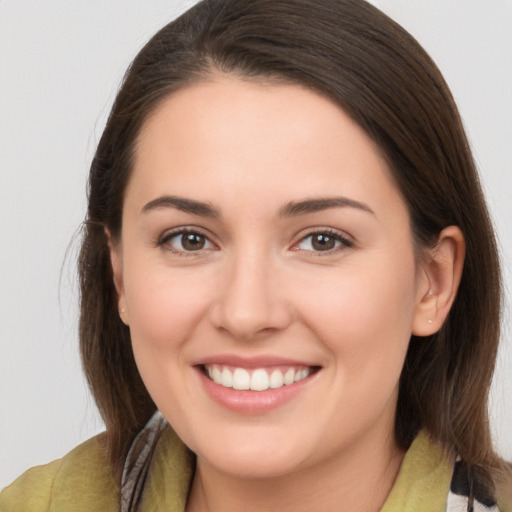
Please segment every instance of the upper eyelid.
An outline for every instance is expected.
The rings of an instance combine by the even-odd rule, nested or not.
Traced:
[[[317,227],[313,227],[305,228],[296,233],[291,243],[291,247],[295,246],[303,240],[310,236],[314,236],[316,234],[328,234],[344,242],[347,246],[355,244],[354,237],[349,234],[345,231],[330,227],[326,227],[319,226]],[[208,239],[213,245],[218,247],[221,245],[209,231],[200,227],[192,225],[185,225],[165,230],[162,234],[157,237],[157,244],[163,244],[171,238],[179,235],[183,233],[196,233]]]
[[[293,244],[294,245],[308,237],[317,234],[328,234],[334,237],[346,242],[355,243],[354,237],[349,234],[345,231],[334,228],[328,227],[319,227],[317,228],[307,228],[301,231],[295,235]]]
[[[155,246],[159,248],[164,249],[168,252],[177,255],[192,257],[198,257],[208,251],[216,250],[220,247],[217,242],[213,240],[211,236],[202,229],[195,226],[181,226],[175,228],[169,229],[163,232],[156,240]],[[180,250],[182,249],[172,247],[168,242],[173,238],[188,233],[194,233],[206,238],[211,247],[202,248],[195,251]]]
[[[205,237],[213,244],[217,245],[210,234],[203,229],[195,226],[181,226],[179,227],[173,228],[166,230],[160,235],[158,237],[158,242],[162,243],[171,238],[179,235],[185,233],[195,233]]]

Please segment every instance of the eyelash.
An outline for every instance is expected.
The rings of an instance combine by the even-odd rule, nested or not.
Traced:
[[[171,252],[183,256],[198,256],[206,250],[214,249],[218,247],[207,235],[200,230],[195,228],[176,228],[178,229],[166,233],[158,239],[157,246],[165,247]],[[344,249],[353,247],[354,243],[350,238],[331,228],[324,228],[309,232],[300,238],[291,248],[291,250],[309,253],[320,257],[324,255],[330,255]],[[171,246],[169,242],[174,238],[182,237],[185,235],[194,235],[202,238],[209,247],[201,247],[196,250],[189,250],[177,249]],[[298,246],[303,242],[310,238],[321,235],[325,236],[333,240],[338,245],[330,249],[324,251],[311,249],[302,249]],[[181,244],[183,244],[183,238],[181,238]],[[310,246],[315,242],[311,241]]]
[[[195,228],[179,228],[177,229],[166,233],[158,239],[157,245],[161,247],[166,246],[166,249],[173,253],[183,256],[197,256],[205,250],[210,250],[217,247],[206,234]],[[182,237],[185,235],[193,235],[201,237],[205,242],[211,246],[206,248],[202,247],[196,250],[187,250],[177,249],[171,246],[169,242],[174,238]],[[181,242],[183,245],[183,238],[181,238]]]
[[[340,251],[354,246],[354,241],[347,236],[331,228],[322,228],[310,232],[300,238],[299,241],[292,246],[292,250],[298,251],[302,251],[314,254],[317,257],[331,255]],[[324,251],[302,249],[297,246],[308,239],[320,235],[324,235],[338,243],[338,246]],[[311,240],[310,245],[313,245],[313,240]]]

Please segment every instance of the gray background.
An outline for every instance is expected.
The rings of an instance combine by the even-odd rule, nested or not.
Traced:
[[[84,215],[86,170],[125,67],[148,37],[192,2],[173,0],[109,0],[105,2],[78,0],[0,0],[0,489],[28,467],[60,457],[78,443],[103,429],[81,374],[77,346],[75,269],[76,244],[71,240]],[[451,87],[467,127],[500,238],[507,288],[512,288],[512,206],[509,196],[512,191],[512,1],[504,0],[374,0],[375,4],[407,28],[436,60]],[[491,413],[499,451],[512,460],[512,342],[509,307],[505,314],[504,341],[492,394]]]

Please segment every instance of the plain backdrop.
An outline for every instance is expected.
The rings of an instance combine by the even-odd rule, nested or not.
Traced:
[[[103,429],[81,373],[77,340],[77,292],[74,263],[77,243],[72,240],[85,212],[85,181],[90,160],[124,70],[144,42],[158,29],[194,2],[173,0],[73,0],[0,0],[0,489],[29,467],[60,457],[81,441]],[[506,0],[378,0],[373,2],[408,29],[436,60],[452,89],[466,125],[501,242],[509,303],[512,286],[512,177],[512,1]],[[491,415],[499,451],[512,460],[512,342],[509,307],[505,312],[504,341],[492,394]]]

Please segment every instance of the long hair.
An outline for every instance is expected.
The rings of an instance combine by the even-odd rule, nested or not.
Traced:
[[[467,244],[466,259],[458,294],[446,322],[438,333],[426,338],[412,337],[400,381],[395,434],[399,446],[406,448],[420,428],[424,429],[450,453],[457,452],[468,464],[493,470],[502,464],[493,451],[486,404],[499,341],[501,285],[495,238],[476,170],[456,105],[437,67],[411,35],[377,9],[360,0],[204,0],[159,31],[140,51],[125,75],[91,165],[88,189],[88,207],[79,262],[81,293],[80,341],[83,366],[106,427],[109,452],[116,475],[132,440],[156,408],[137,371],[132,351],[129,329],[120,321],[105,232],[106,227],[115,239],[120,236],[124,192],[132,170],[134,147],[143,123],[165,98],[180,88],[206,79],[218,72],[258,80],[271,80],[302,85],[334,101],[369,135],[385,159],[409,210],[415,242],[420,248],[434,245],[441,230],[450,225],[460,226]]]

